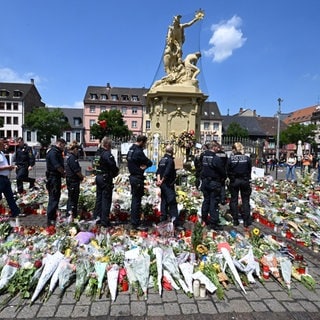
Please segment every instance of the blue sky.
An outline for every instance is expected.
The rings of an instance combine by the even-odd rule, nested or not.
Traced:
[[[1,2],[0,82],[29,82],[32,77],[44,101],[48,106],[69,107],[81,107],[87,86],[92,85],[103,86],[109,82],[112,86],[149,88],[153,82],[163,76],[161,63],[167,29],[175,15],[182,14],[181,23],[191,20],[195,12],[201,8],[205,13],[204,19],[186,30],[186,41],[183,49],[184,55],[200,50],[202,54],[200,62],[201,73],[198,77],[202,91],[209,96],[207,101],[216,101],[222,115],[238,113],[240,107],[255,110],[262,116],[273,116],[278,110],[277,98],[282,97],[281,112],[285,113],[320,103],[320,45],[319,41],[320,23],[320,0],[270,0],[266,1],[250,0],[102,0],[11,0]]]

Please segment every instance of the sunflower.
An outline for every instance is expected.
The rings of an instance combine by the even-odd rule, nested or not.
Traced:
[[[253,236],[258,237],[260,234],[260,230],[258,228],[254,228],[252,231]]]

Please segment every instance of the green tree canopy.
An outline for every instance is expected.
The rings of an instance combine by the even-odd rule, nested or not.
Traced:
[[[304,142],[313,143],[315,134],[315,129],[316,131],[317,127],[315,124],[304,125],[304,124],[295,123],[290,125],[284,130],[280,133],[280,140],[281,144],[287,144],[294,143],[296,144],[300,139],[304,144]]]
[[[130,136],[132,134],[127,125],[125,124],[122,113],[118,110],[111,110],[109,111],[105,111],[101,113],[98,118],[98,123],[93,124],[90,128],[90,133],[97,139],[101,141],[103,137],[107,136],[121,138]]]
[[[34,131],[37,131],[37,141],[43,146],[48,146],[51,144],[51,140],[54,136],[61,137],[64,130],[70,128],[70,125],[66,119],[63,113],[59,108],[50,110],[46,107],[38,107],[31,112],[26,114],[24,128]]]
[[[248,130],[242,127],[237,123],[235,122],[231,122],[228,127],[225,135],[228,136],[232,137],[247,138],[249,135]]]

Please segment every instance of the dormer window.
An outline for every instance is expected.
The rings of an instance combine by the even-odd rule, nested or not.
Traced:
[[[73,118],[74,127],[75,126],[80,126],[81,124],[81,118],[77,117]]]
[[[101,94],[101,100],[107,100],[108,98],[109,97],[105,94]]]
[[[116,94],[111,94],[111,100],[113,101],[117,101],[118,99],[118,95]]]
[[[93,100],[97,100],[98,98],[97,94],[92,94],[91,92],[90,97],[90,99]]]
[[[14,98],[21,98],[23,94],[20,90],[14,90],[13,95]]]
[[[8,90],[4,89],[0,89],[0,97],[4,97],[5,98],[9,96],[10,92]]]
[[[129,99],[128,95],[122,95],[121,97],[122,101],[129,101]]]
[[[137,95],[132,95],[132,101],[136,101],[135,102],[139,101],[139,99]]]
[[[208,112],[206,111],[204,111],[204,115],[207,116],[208,114]]]

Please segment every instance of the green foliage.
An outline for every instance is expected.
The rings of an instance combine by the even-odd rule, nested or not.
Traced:
[[[50,110],[46,107],[38,107],[31,112],[26,114],[24,128],[30,130],[37,131],[37,141],[41,143],[42,146],[49,146],[51,143],[51,139],[54,136],[61,137],[64,130],[70,128],[70,125],[66,119],[63,113],[59,108],[57,109]]]
[[[90,128],[90,133],[97,139],[101,141],[103,137],[108,136],[112,136],[120,138],[130,136],[131,132],[128,128],[124,121],[122,113],[118,110],[112,110],[108,111],[101,112],[98,118],[98,123],[93,124]],[[99,121],[103,121],[104,119],[106,122],[106,129],[99,125]]]
[[[235,122],[231,122],[228,127],[225,135],[228,136],[233,137],[246,138],[250,135],[249,134],[248,130],[240,126],[239,124]]]
[[[0,117],[0,128],[3,127],[4,123],[4,119]]]
[[[305,125],[303,124],[296,123],[289,125],[286,130],[283,130],[280,134],[280,140],[281,144],[297,143],[300,139],[303,143],[306,142],[311,143],[314,141],[315,131],[318,127],[314,124]]]

